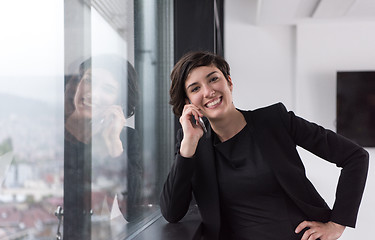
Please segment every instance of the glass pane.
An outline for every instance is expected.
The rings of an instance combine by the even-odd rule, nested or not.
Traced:
[[[1,128],[0,133],[0,239],[51,239],[56,238],[57,225],[58,221],[54,214],[56,207],[63,204],[63,148],[64,141],[63,95],[64,69],[63,58],[64,54],[63,37],[63,1],[37,0],[33,1],[25,0],[1,1],[0,6],[0,28],[3,36],[0,46],[0,124]]]
[[[133,9],[129,3],[123,3],[119,18],[123,31],[118,33],[116,26],[112,25],[93,7],[91,8],[92,38],[92,56],[91,69],[87,69],[86,73],[91,74],[92,134],[92,207],[93,211],[92,222],[92,239],[115,239],[121,234],[129,235],[132,226],[143,218],[140,210],[142,206],[142,185],[144,168],[141,153],[139,135],[134,123],[135,115],[135,109],[139,101],[138,76],[134,68],[133,49],[129,48],[132,37],[132,32],[128,30],[133,28],[132,21],[125,22],[126,18],[132,19]]]
[[[168,102],[169,76],[173,59],[171,42],[172,37],[170,17],[172,13],[171,1],[120,1],[116,0],[83,2],[76,0],[65,4],[65,62],[66,68],[65,115],[65,164],[64,237],[91,239],[121,239],[130,238],[160,215],[158,205],[161,184],[169,167],[167,163],[172,160],[174,136],[172,124],[173,120]],[[167,17],[168,22],[159,16]]]
[[[172,1],[145,0],[141,1],[98,0],[84,1],[16,0],[0,4],[0,26],[4,35],[0,49],[0,110],[0,184],[0,238],[11,239],[51,239],[56,237],[59,222],[54,213],[57,206],[64,206],[64,225],[59,228],[65,239],[122,239],[131,237],[159,216],[158,201],[161,186],[173,157],[173,119],[168,103],[169,75],[173,63]]]

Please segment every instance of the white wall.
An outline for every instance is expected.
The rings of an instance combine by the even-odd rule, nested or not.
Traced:
[[[335,21],[303,22],[295,26],[254,26],[244,17],[239,17],[233,6],[226,4],[225,13],[225,56],[231,67],[231,73],[234,84],[234,101],[236,106],[245,109],[252,109],[280,101],[297,114],[305,118],[335,131],[336,95],[336,71],[345,70],[375,70],[375,21],[339,22]],[[375,148],[368,148],[370,155],[370,170],[367,184],[359,215],[356,229],[347,228],[340,240],[371,240],[371,232],[375,222],[375,209],[372,205],[375,201],[375,172],[371,165],[375,155]],[[319,159],[306,151],[299,149],[307,170],[310,179],[331,207],[334,201],[336,184],[340,170],[333,165]]]
[[[289,106],[293,106],[293,82],[294,66],[293,62],[294,56],[294,38],[295,32],[294,28],[288,27],[266,27],[260,28],[245,24],[242,22],[230,22],[229,16],[226,16],[227,21],[225,27],[225,56],[231,67],[231,75],[234,85],[234,101],[237,107],[245,109],[250,109],[280,101]]]

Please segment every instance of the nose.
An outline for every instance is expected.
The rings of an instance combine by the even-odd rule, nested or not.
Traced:
[[[99,104],[103,102],[103,91],[100,86],[96,85],[98,84],[93,84],[92,87],[91,91],[92,93],[93,102],[97,104]]]
[[[215,92],[215,90],[209,85],[205,85],[204,88],[204,97],[210,97],[214,96]]]

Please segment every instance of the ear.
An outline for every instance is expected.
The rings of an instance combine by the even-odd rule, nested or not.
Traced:
[[[233,90],[233,85],[232,80],[230,76],[228,76],[228,85],[231,91]]]
[[[189,99],[187,98],[185,98],[185,104],[190,104],[191,103]]]

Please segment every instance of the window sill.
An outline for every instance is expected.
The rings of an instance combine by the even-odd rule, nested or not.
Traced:
[[[176,223],[169,223],[161,216],[153,223],[141,232],[135,237],[132,239],[139,240],[147,239],[160,240],[177,240],[175,239],[184,240],[196,240],[200,239],[201,233],[201,219],[198,210],[197,206],[192,206],[184,218],[180,222]]]

